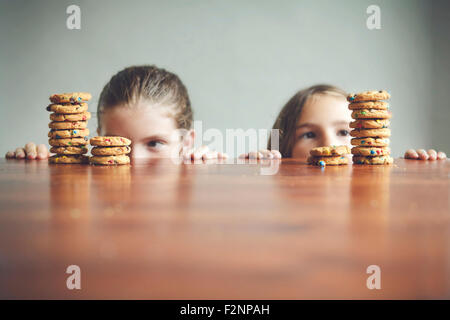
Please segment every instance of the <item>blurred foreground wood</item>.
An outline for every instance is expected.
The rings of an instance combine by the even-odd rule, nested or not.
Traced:
[[[402,298],[450,298],[450,161],[420,161],[396,159],[393,166],[351,166],[316,168],[290,159],[275,163],[276,175],[261,175],[261,168],[267,164],[232,164],[233,160],[223,164],[203,164],[175,165],[169,160],[135,163],[131,166],[113,167],[94,167],[86,165],[48,165],[46,161],[2,160],[0,164],[0,298],[123,299],[305,299]],[[81,269],[81,290],[67,290],[66,285],[66,267],[77,264]],[[381,290],[369,290],[366,286],[368,265],[378,265],[381,269]]]

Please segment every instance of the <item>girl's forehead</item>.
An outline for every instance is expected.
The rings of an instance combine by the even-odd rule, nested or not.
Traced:
[[[148,107],[142,107],[118,106],[109,109],[102,114],[101,123],[102,130],[104,130],[112,134],[120,135],[119,132],[127,134],[123,136],[134,137],[149,136],[159,134],[169,134],[176,129],[176,123],[172,114],[168,112],[168,108]]]
[[[305,123],[322,124],[340,122],[344,121],[349,122],[351,121],[351,113],[348,109],[348,103],[344,97],[336,94],[319,94],[311,97],[304,105],[297,123],[297,126]]]
[[[167,117],[172,115],[173,107],[164,105],[142,102],[137,103],[133,104],[120,105],[109,108],[103,114],[110,114],[116,117],[124,117],[128,118],[143,117],[156,118],[160,117],[162,118]]]

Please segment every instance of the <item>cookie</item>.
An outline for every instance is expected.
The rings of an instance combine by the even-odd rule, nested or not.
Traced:
[[[350,148],[346,146],[327,146],[323,147],[317,147],[310,150],[310,154],[314,156],[338,156],[351,153],[350,152]]]
[[[393,162],[393,158],[389,156],[378,156],[372,157],[358,156],[354,155],[356,156],[353,156],[353,163],[356,164],[364,164],[375,165],[392,164]]]
[[[99,156],[100,156],[121,155],[130,153],[131,149],[131,147],[127,146],[121,146],[117,147],[94,147],[91,151],[92,155]]]
[[[377,91],[368,91],[355,94],[349,94],[346,99],[350,102],[367,101],[386,100],[390,98],[390,94],[386,91],[384,90],[381,90]]]
[[[127,146],[131,144],[131,140],[128,139],[123,137],[113,136],[98,136],[90,139],[90,144],[93,146]]]
[[[68,121],[64,121],[62,122],[50,122],[48,126],[52,129],[64,130],[67,129],[85,129],[87,126],[87,122],[85,121],[73,121],[75,122]]]
[[[391,122],[387,119],[363,119],[361,120],[356,120],[351,122],[350,124],[350,128],[360,128],[373,129],[384,128],[388,128]]]
[[[51,102],[56,103],[79,103],[81,102],[90,100],[92,97],[90,93],[82,92],[73,92],[71,93],[54,94],[49,97]]]
[[[371,157],[376,156],[389,155],[390,153],[390,148],[386,147],[356,147],[352,148],[351,153],[355,155],[365,156],[369,156]]]
[[[354,110],[351,115],[352,118],[357,119],[364,119],[368,118],[381,119],[390,119],[392,115],[390,111],[386,110],[376,109],[357,109],[359,110]]]
[[[345,156],[325,156],[321,157],[311,156],[307,159],[308,164],[316,165],[320,166],[331,165],[341,165],[348,164],[348,158]]]
[[[90,162],[91,164],[104,165],[113,165],[128,164],[130,163],[130,159],[128,156],[124,155],[119,155],[115,156],[94,156],[90,157]]]
[[[84,138],[70,138],[56,139],[52,139],[54,138],[49,139],[49,144],[52,146],[57,147],[76,146],[88,145],[88,141],[87,137]]]
[[[89,135],[89,129],[83,129],[63,130],[55,130],[53,129],[48,133],[48,137],[58,139],[76,137],[84,137]]]
[[[390,137],[391,133],[391,130],[387,128],[384,128],[380,129],[354,129],[350,131],[350,135],[353,137],[363,138],[366,137],[382,137],[380,138],[386,137]]]
[[[370,146],[381,147],[385,147],[389,146],[390,140],[391,139],[385,138],[372,138],[368,137],[366,138],[355,138],[351,139],[351,144],[355,146]]]
[[[56,155],[49,157],[49,163],[62,164],[80,164],[89,163],[89,157],[82,155]]]
[[[91,117],[91,113],[89,112],[84,112],[82,113],[67,114],[51,113],[50,116],[50,120],[55,121],[61,122],[62,121],[85,121],[90,119]]]
[[[365,101],[361,102],[350,103],[347,107],[351,110],[366,109],[380,109],[385,110],[389,109],[389,105],[387,102],[383,101]]]
[[[68,155],[84,154],[88,152],[88,148],[85,146],[82,146],[78,147],[51,147],[50,150],[51,153],[61,154]]]
[[[87,111],[88,110],[88,106],[85,102],[80,104],[74,104],[76,105],[70,104],[51,104],[46,108],[47,110],[52,112],[64,114],[83,113]]]

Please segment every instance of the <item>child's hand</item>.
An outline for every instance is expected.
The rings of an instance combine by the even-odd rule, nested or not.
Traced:
[[[41,160],[46,159],[49,157],[49,152],[47,148],[44,144],[40,144],[36,146],[34,142],[30,142],[26,144],[24,148],[18,148],[14,151],[8,151],[5,156],[6,158],[10,159],[14,158],[19,159],[26,159],[24,158],[31,160],[37,159]]]
[[[447,158],[445,153],[441,151],[437,152],[433,149],[426,151],[424,149],[420,149],[414,150],[415,149],[410,149],[405,152],[404,158],[406,159],[427,160],[442,160]]]
[[[228,155],[224,153],[215,151],[211,151],[207,146],[202,146],[198,148],[191,148],[187,149],[183,148],[182,153],[182,157],[186,160],[203,160],[220,159],[224,159],[228,158]]]
[[[256,152],[251,152],[243,154],[242,154],[238,157],[241,159],[281,159],[282,157],[281,153],[277,150],[271,150],[263,149]]]

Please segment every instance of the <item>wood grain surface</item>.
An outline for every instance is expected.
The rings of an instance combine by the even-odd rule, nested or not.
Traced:
[[[175,165],[169,160],[134,162],[132,166],[100,167],[85,165],[48,165],[46,161],[2,160],[0,164],[0,298],[117,299],[360,299],[450,298],[450,161],[420,161],[396,159],[393,166],[349,166],[318,168],[293,160],[238,164],[233,160],[221,163]],[[81,269],[81,290],[68,290],[66,286],[66,267],[77,264]],[[366,285],[368,265],[378,265],[381,269],[381,290],[369,290]],[[275,175],[263,175],[261,169],[270,165],[276,170]]]

